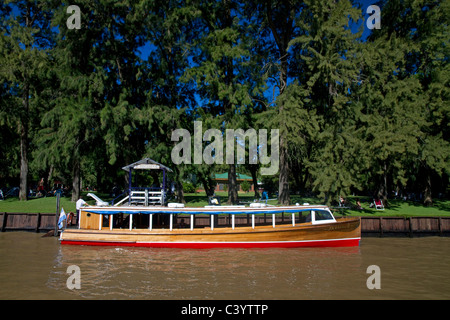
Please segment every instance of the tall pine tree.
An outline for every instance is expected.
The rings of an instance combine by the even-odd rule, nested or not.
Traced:
[[[16,10],[3,10],[9,12],[9,16],[2,16],[1,24],[5,26],[0,37],[0,75],[2,79],[3,89],[8,96],[8,104],[2,104],[3,112],[1,112],[2,117],[8,118],[9,123],[15,123],[19,135],[20,147],[20,187],[19,196],[20,200],[27,200],[28,190],[28,175],[29,171],[31,131],[35,129],[35,124],[40,114],[39,110],[42,106],[39,97],[44,89],[43,85],[48,65],[48,51],[51,45],[51,40],[49,24],[51,20],[51,14],[45,7],[47,1],[6,1],[2,7]]]

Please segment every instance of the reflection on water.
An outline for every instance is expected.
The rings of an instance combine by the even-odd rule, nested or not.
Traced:
[[[173,249],[122,248],[81,247],[62,246],[57,257],[56,267],[50,277],[50,286],[57,288],[67,279],[65,271],[70,264],[79,265],[82,273],[82,289],[72,293],[85,298],[101,297],[106,298],[187,299],[286,299],[313,298],[322,291],[329,291],[333,285],[333,278],[342,265],[348,266],[348,273],[356,272],[360,264],[359,248],[306,250],[254,249],[223,249],[195,250]]]
[[[3,284],[0,288],[0,299],[212,299],[450,299],[450,238],[363,238],[360,247],[348,248],[251,249],[209,249],[201,250],[97,247],[81,246],[61,246],[56,238],[42,238],[40,234],[26,233],[1,233],[0,238],[0,275]],[[366,273],[367,267],[374,264],[381,269],[381,290],[368,290],[366,280],[371,275]],[[81,273],[81,290],[69,290],[65,284],[70,275],[66,271],[70,265],[79,266]]]

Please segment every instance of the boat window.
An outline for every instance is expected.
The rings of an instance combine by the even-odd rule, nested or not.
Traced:
[[[316,221],[329,220],[334,220],[330,212],[320,210],[322,211],[315,211],[315,219]]]
[[[313,218],[312,223],[313,225],[318,224],[323,224],[336,222],[336,221],[333,216],[329,211],[325,210],[314,210],[313,213]]]
[[[303,211],[301,212],[300,213],[300,217],[299,222],[302,223],[311,222],[311,211]]]

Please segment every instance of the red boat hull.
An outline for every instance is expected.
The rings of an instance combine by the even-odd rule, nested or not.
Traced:
[[[187,248],[196,249],[219,248],[286,248],[309,247],[348,247],[359,246],[360,238],[352,238],[348,239],[338,239],[306,241],[267,242],[155,242],[151,243],[139,242],[118,242],[96,241],[77,241],[63,240],[60,244],[71,245],[109,246],[145,247],[160,248]]]

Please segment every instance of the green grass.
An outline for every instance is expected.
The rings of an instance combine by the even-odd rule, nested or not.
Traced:
[[[43,198],[30,199],[27,201],[19,201],[18,198],[7,198],[6,200],[0,201],[0,212],[7,212],[14,213],[12,212],[25,213],[52,213],[56,212],[56,197],[47,197]],[[62,197],[60,201],[60,205],[64,208],[65,212],[76,211],[75,203],[71,201],[70,197]]]
[[[349,209],[342,210],[340,209],[335,210],[336,214],[338,215],[353,216],[383,216],[390,217],[388,216],[403,217],[426,216],[431,216],[436,217],[441,216],[443,217],[450,216],[450,200],[434,200],[434,206],[427,207],[422,204],[417,202],[398,200],[389,200],[389,206],[384,208],[386,210],[377,210],[374,208],[369,208],[369,203],[362,203],[363,210]]]
[[[450,200],[440,200],[434,199],[434,205],[430,207],[424,207],[421,203],[408,201],[396,200],[390,200],[390,204],[383,212],[369,207],[370,202],[368,198],[360,197],[362,204],[363,210],[345,209],[337,209],[332,206],[333,210],[337,216],[345,215],[346,216],[397,216],[403,217],[418,216],[450,216]],[[16,198],[9,198],[0,202],[0,212],[50,213],[56,212],[56,197],[47,197],[45,198],[32,199],[27,201],[20,201]],[[208,199],[205,193],[193,193],[185,194],[186,206],[191,207],[200,207],[208,205]],[[320,199],[314,198],[308,198],[291,195],[292,204],[298,203],[321,204]],[[70,197],[61,197],[61,205],[66,212],[75,211],[75,203],[70,201]],[[250,192],[248,193],[240,193],[239,198],[241,202],[253,202],[254,198],[254,193]],[[227,198],[227,192],[218,192],[216,195],[220,197],[222,204],[226,204]],[[107,194],[96,193],[102,200],[109,201],[111,200]],[[83,199],[90,204],[95,204],[95,201],[83,193]],[[277,205],[277,200],[269,200],[267,204]],[[356,197],[349,197],[350,202],[354,203]]]
[[[56,197],[50,196],[52,197],[35,198],[31,198],[27,201],[20,201],[17,197],[13,198],[7,198],[6,200],[0,201],[0,212],[7,212],[14,213],[12,212],[25,213],[52,213],[56,212]],[[60,197],[60,206],[64,209],[66,213],[71,211],[75,213],[76,207],[75,202],[72,202],[70,196],[65,197]],[[95,200],[91,198],[86,196],[87,192],[82,192],[83,198],[88,204],[95,204]],[[107,195],[103,194],[97,194],[100,198],[108,201],[112,199],[106,199]]]

